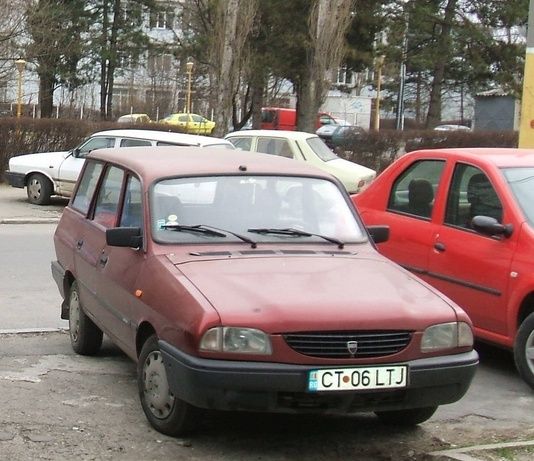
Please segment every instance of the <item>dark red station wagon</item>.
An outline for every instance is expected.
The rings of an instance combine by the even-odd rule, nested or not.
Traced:
[[[478,363],[470,320],[462,309],[417,278],[379,254],[369,235],[379,242],[388,237],[386,227],[364,228],[343,186],[331,176],[303,163],[268,155],[182,147],[138,148],[96,150],[88,156],[74,193],[60,220],[54,239],[57,257],[51,269],[63,298],[62,318],[69,318],[71,345],[79,354],[97,354],[104,333],[138,363],[138,381],[141,404],[150,423],[161,432],[172,435],[183,433],[199,420],[202,409],[260,411],[298,413],[344,413],[372,411],[386,422],[414,425],[428,419],[439,405],[457,401],[467,391]]]
[[[382,173],[368,189],[353,199],[365,223],[371,225],[380,223],[389,225],[391,234],[389,241],[379,246],[382,253],[434,286],[465,309],[475,325],[475,336],[482,340],[514,350],[516,366],[522,378],[534,389],[534,150],[504,149],[480,149],[450,149],[417,151],[403,156]]]

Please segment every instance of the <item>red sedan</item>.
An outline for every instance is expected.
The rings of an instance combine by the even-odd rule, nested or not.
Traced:
[[[479,149],[452,149],[416,151],[402,157],[389,167],[363,193],[352,197],[366,225],[385,224],[390,225],[390,239],[379,246],[382,253],[413,272],[448,296],[466,310],[475,325],[475,334],[479,339],[501,346],[513,349],[517,367],[522,378],[534,389],[534,150],[502,149]]]

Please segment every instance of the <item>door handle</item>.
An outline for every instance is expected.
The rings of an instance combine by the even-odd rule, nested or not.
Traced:
[[[434,244],[434,247],[437,251],[442,252],[446,250],[446,247],[444,243],[438,242]]]
[[[108,256],[104,254],[102,254],[99,259],[99,263],[101,267],[103,267],[107,264],[108,260]]]
[[[81,246],[82,248],[84,242],[83,239],[82,240],[78,240],[76,243],[76,247],[77,249],[81,249]]]

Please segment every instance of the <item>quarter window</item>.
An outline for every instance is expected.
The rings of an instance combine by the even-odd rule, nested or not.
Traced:
[[[87,213],[99,178],[103,168],[102,163],[92,162],[93,161],[87,163],[82,176],[77,190],[72,202],[72,207],[85,214]]]
[[[502,205],[491,183],[486,175],[479,169],[473,166],[464,164],[458,164],[455,169],[450,190],[448,196],[445,223],[455,226],[466,228],[471,228],[471,222],[473,217],[480,215],[492,217],[502,223]]]
[[[431,215],[434,203],[434,197],[446,162],[439,160],[424,160],[413,164],[398,177],[393,186],[390,194],[388,208],[391,211],[397,211],[428,219]]]
[[[140,181],[135,177],[129,175],[125,192],[124,204],[121,215],[120,226],[125,227],[137,227],[142,228],[143,220],[143,215],[141,187]]]
[[[235,137],[227,139],[236,147],[234,148],[243,150],[247,151],[251,151],[252,142],[252,138],[250,137]]]
[[[124,174],[123,170],[116,167],[111,167],[106,171],[105,176],[99,191],[94,214],[94,221],[108,228],[115,226],[117,212],[121,190]]]

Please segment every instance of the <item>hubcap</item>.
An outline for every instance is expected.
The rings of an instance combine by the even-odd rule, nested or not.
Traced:
[[[40,197],[41,193],[41,184],[39,180],[33,179],[32,179],[28,185],[28,193],[33,199],[37,199]]]
[[[169,416],[173,408],[174,402],[174,397],[169,388],[164,365],[160,351],[153,351],[147,357],[143,366],[144,395],[147,406],[155,417],[160,419],[164,419]]]
[[[80,310],[79,299],[77,291],[73,290],[70,297],[69,304],[69,328],[71,339],[75,344],[78,340],[79,336],[80,320]]]
[[[528,337],[525,346],[525,353],[526,361],[531,373],[534,374],[534,331],[533,329]]]

